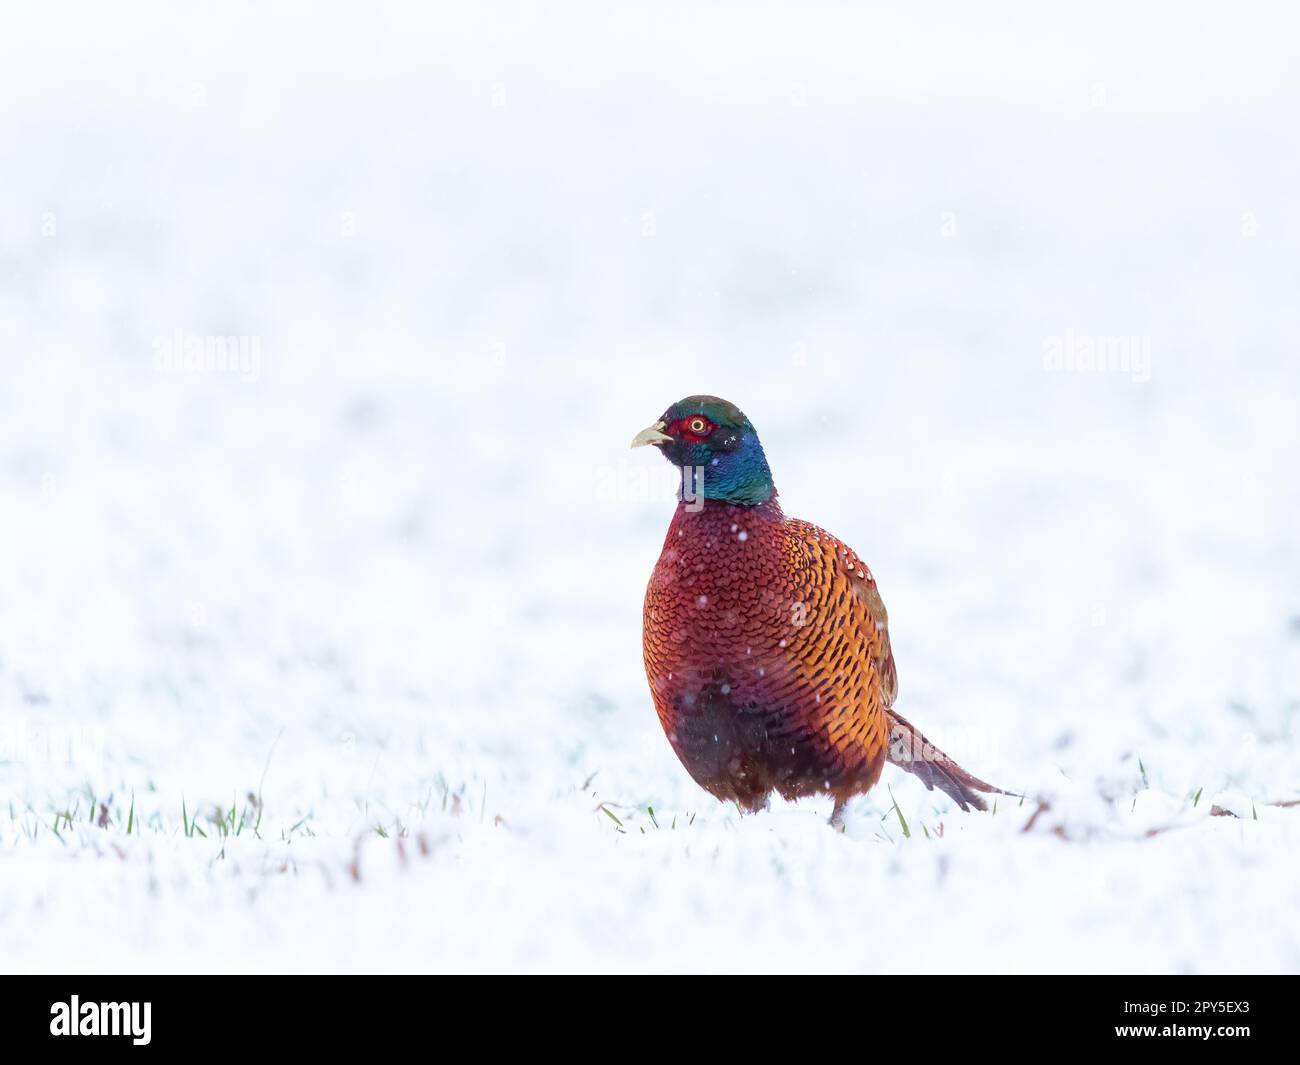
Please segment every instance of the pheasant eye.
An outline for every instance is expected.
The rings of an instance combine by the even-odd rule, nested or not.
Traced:
[[[703,418],[698,416],[688,420],[687,427],[690,432],[697,435],[701,435],[705,434],[710,424]]]

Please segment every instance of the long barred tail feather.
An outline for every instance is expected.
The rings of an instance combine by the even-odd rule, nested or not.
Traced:
[[[935,746],[918,730],[899,714],[891,709],[887,711],[892,726],[887,761],[917,776],[930,791],[937,787],[949,796],[966,812],[971,806],[978,810],[987,810],[987,803],[978,793],[1006,795],[1015,795],[973,776]]]

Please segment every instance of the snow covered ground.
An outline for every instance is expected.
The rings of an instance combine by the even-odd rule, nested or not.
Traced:
[[[588,5],[563,12],[522,2],[441,15],[383,3],[327,15],[302,4],[111,16],[101,7],[36,6],[7,21],[0,56],[0,969],[14,970],[1300,971],[1300,806],[1300,674],[1300,368],[1297,25],[1284,6],[1093,5],[1066,15],[1031,5],[878,10]],[[699,391],[734,399],[759,426],[788,513],[822,523],[870,561],[890,610],[904,713],[975,772],[1029,796],[971,816],[892,768],[835,835],[817,801],[743,818],[694,786],[659,732],[640,661],[640,601],[673,507],[670,469],[627,441],[675,399]],[[216,337],[235,339],[198,369],[177,356]],[[1090,343],[1115,364],[1086,371]]]

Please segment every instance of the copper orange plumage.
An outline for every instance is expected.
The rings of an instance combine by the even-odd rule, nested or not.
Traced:
[[[773,791],[788,799],[827,793],[835,799],[832,823],[839,824],[846,800],[874,787],[889,760],[949,794],[964,809],[986,805],[977,792],[1001,792],[960,768],[892,709],[898,688],[886,610],[870,570],[845,544],[812,524],[783,515],[765,456],[751,422],[732,404],[712,396],[692,396],[671,406],[657,423],[636,436],[632,446],[655,445],[683,473],[678,505],[645,597],[642,641],[647,675],[658,717],[676,754],[700,787],[749,811],[761,809]]]

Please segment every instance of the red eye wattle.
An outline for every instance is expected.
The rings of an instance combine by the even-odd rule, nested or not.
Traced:
[[[683,431],[692,436],[702,438],[711,433],[716,426],[706,418],[696,414],[682,420],[680,424]]]

